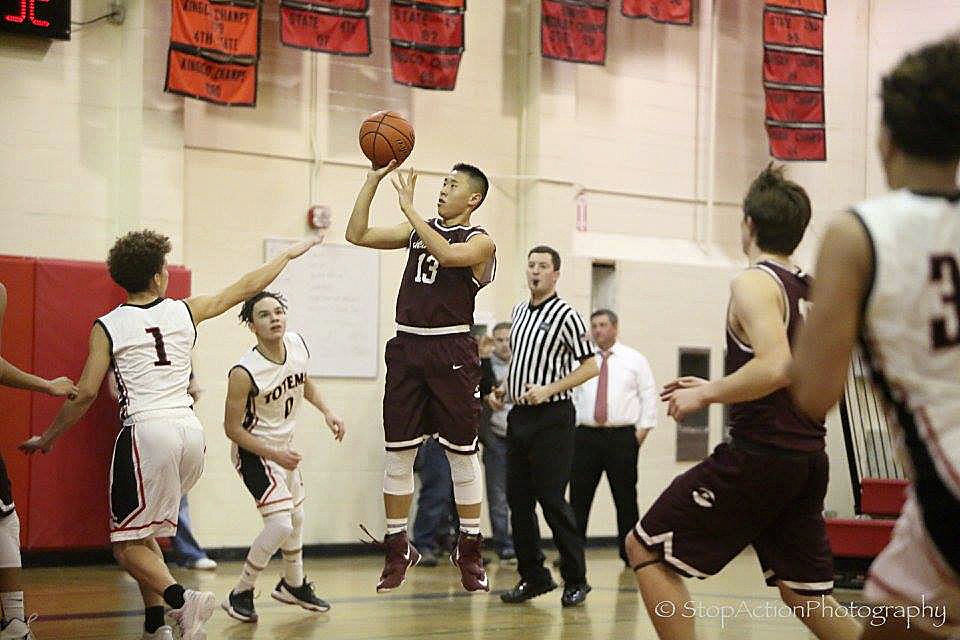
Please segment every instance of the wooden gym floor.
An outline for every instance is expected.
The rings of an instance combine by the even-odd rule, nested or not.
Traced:
[[[306,560],[306,571],[318,594],[332,603],[331,612],[317,615],[273,600],[269,595],[279,576],[280,562],[275,559],[258,580],[256,605],[260,618],[259,624],[239,623],[218,609],[207,626],[209,640],[294,640],[318,638],[341,640],[378,639],[476,639],[507,640],[641,639],[656,638],[631,576],[612,549],[588,549],[588,574],[593,590],[583,607],[562,610],[559,589],[522,605],[503,605],[497,594],[517,582],[516,567],[493,562],[488,569],[494,593],[470,596],[460,588],[456,570],[448,564],[434,568],[416,567],[409,572],[407,582],[397,593],[377,595],[374,586],[383,562],[375,556],[342,557]],[[142,603],[135,583],[114,566],[27,569],[23,573],[27,611],[41,615],[32,627],[39,640],[140,639],[142,631]],[[769,604],[771,609],[780,603],[777,589],[764,587],[755,556],[748,550],[729,565],[722,575],[704,581],[688,580],[692,595],[704,615],[697,617],[698,637],[707,640],[793,640],[813,637],[797,619],[779,614],[743,615],[722,621],[715,606],[746,607],[754,611]],[[214,591],[221,599],[236,582],[242,563],[226,562],[213,573],[175,569],[174,574],[186,586]],[[860,595],[855,592],[839,592],[838,598],[845,601]]]

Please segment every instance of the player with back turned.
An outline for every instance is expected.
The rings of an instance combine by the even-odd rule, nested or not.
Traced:
[[[408,540],[407,523],[414,486],[414,461],[418,447],[428,437],[437,436],[449,459],[461,531],[451,559],[460,570],[462,586],[471,593],[490,590],[481,555],[480,514],[483,487],[478,453],[480,360],[476,343],[469,333],[477,291],[493,280],[495,269],[495,245],[486,232],[470,223],[473,212],[483,203],[489,185],[486,176],[474,166],[458,163],[445,178],[437,202],[438,217],[425,221],[414,208],[413,199],[417,176],[412,171],[393,180],[406,221],[393,227],[370,227],[369,208],[380,181],[398,164],[393,160],[387,166],[369,171],[347,226],[346,239],[353,244],[379,249],[407,249],[408,255],[398,295],[396,313],[397,335],[386,344],[385,356],[387,368],[383,410],[386,456],[383,490],[387,522],[385,565],[376,589],[384,593],[402,586],[408,568],[418,563],[420,555]]]

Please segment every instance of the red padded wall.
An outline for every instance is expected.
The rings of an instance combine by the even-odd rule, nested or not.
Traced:
[[[1,442],[7,458],[23,528],[22,538],[24,549],[69,549],[105,546],[108,542],[107,481],[112,447],[118,430],[117,407],[105,386],[85,417],[57,442],[51,453],[28,458],[14,451],[16,444],[30,434],[38,434],[50,424],[64,400],[43,395],[20,392],[15,397],[1,396],[5,417],[11,408],[21,422],[5,423]],[[7,284],[9,297],[13,299],[13,282],[31,304],[12,314],[9,304],[4,334],[4,355],[8,356],[8,337],[19,336],[17,344],[27,357],[11,360],[46,378],[65,374],[77,381],[87,355],[90,332],[95,319],[125,300],[123,291],[112,282],[104,263],[56,260],[13,259],[0,257],[0,279]],[[190,272],[182,267],[170,267],[170,283],[167,294],[171,297],[185,297],[190,295]]]
[[[24,371],[33,372],[34,300],[35,265],[33,259],[0,255],[0,280],[7,289],[7,307],[0,336],[0,352],[5,359]],[[29,474],[30,460],[17,450],[17,445],[30,436],[31,392],[0,386],[0,448],[11,479],[14,498],[21,521],[21,544],[27,540],[29,529],[29,503],[26,479]]]

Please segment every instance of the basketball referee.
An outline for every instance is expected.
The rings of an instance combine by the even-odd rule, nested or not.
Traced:
[[[535,507],[539,502],[560,554],[564,588],[561,600],[563,607],[583,604],[590,589],[587,583],[583,541],[579,534],[572,509],[564,495],[570,477],[575,440],[575,412],[571,390],[599,373],[583,319],[575,309],[558,297],[555,290],[560,273],[560,256],[552,247],[538,246],[529,251],[526,274],[531,300],[519,304],[513,309],[510,339],[513,356],[505,386],[498,393],[507,395],[516,403],[508,415],[507,454],[507,494],[520,580],[513,589],[500,596],[505,603],[519,603],[558,588],[544,562]]]

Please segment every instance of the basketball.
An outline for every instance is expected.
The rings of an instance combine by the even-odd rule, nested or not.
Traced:
[[[361,125],[359,133],[360,148],[376,169],[386,166],[394,158],[399,166],[412,152],[415,139],[414,130],[410,122],[400,114],[394,111],[379,111],[366,118]]]

